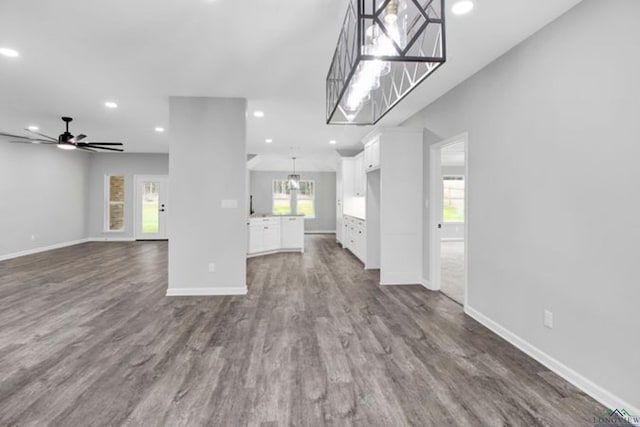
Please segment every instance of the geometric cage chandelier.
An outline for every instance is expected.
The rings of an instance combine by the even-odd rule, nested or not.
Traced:
[[[417,86],[446,61],[444,0],[350,0],[338,42],[326,80],[327,124],[375,124]]]

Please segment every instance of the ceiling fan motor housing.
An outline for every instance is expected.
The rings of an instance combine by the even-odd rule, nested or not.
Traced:
[[[69,131],[69,124],[73,119],[70,117],[62,117],[61,119],[65,122],[66,126],[66,130],[63,134],[59,135],[58,140],[61,143],[65,143],[67,142],[74,137]]]

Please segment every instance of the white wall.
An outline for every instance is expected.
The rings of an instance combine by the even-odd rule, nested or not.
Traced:
[[[89,178],[90,190],[87,201],[89,214],[88,219],[88,236],[92,238],[120,239],[125,238],[134,238],[134,192],[133,179],[134,175],[168,175],[168,154],[147,154],[125,153],[111,154],[101,153],[91,155]],[[105,220],[105,175],[125,175],[125,230],[121,232],[105,232],[104,228]]]
[[[305,218],[305,231],[335,231],[336,227],[336,172],[300,172],[302,180],[311,180],[315,181],[315,201],[316,215],[315,219]],[[286,179],[289,172],[280,172],[250,171],[250,194],[253,195],[253,207],[256,214],[270,214],[272,209],[272,182],[276,179]]]
[[[169,295],[208,294],[246,294],[246,260],[247,246],[246,223],[246,205],[248,197],[246,193],[246,100],[235,98],[170,97],[170,187],[171,209],[169,213]],[[235,208],[222,209],[222,200],[234,200],[237,204]],[[209,271],[209,263],[215,263],[215,271]]]
[[[90,156],[88,153],[63,151],[54,147],[23,144],[11,144],[2,140],[0,146],[0,257],[16,253],[82,239],[85,237],[86,218],[85,197],[88,187],[86,183]],[[35,235],[35,241],[30,237]]]
[[[639,25],[640,1],[634,0],[586,0],[406,122],[406,126],[422,126],[428,129],[427,144],[468,131],[469,251],[469,306],[593,383],[587,386],[605,396],[607,390],[617,397],[611,405],[640,407],[640,369],[639,312],[640,290],[638,268],[640,225],[637,170],[640,157],[640,84]],[[553,330],[543,327],[544,308],[554,311]],[[425,270],[428,274],[428,231],[425,235]],[[429,166],[429,150],[425,148],[424,165]],[[430,221],[425,213],[425,231]]]

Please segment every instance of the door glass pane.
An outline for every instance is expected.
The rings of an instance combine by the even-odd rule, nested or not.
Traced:
[[[159,233],[159,182],[145,182],[141,185],[143,186],[142,197],[142,233]]]

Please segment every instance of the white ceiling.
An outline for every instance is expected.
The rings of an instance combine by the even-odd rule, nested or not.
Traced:
[[[37,124],[41,131],[56,136],[62,129],[61,115],[73,116],[72,132],[88,134],[92,140],[124,141],[127,152],[168,152],[169,135],[155,133],[154,126],[168,127],[168,97],[172,95],[238,97],[247,97],[251,111],[258,109],[266,113],[263,119],[248,117],[248,152],[264,154],[264,159],[289,159],[293,150],[303,162],[323,164],[333,160],[334,150],[351,147],[372,128],[325,125],[325,78],[348,0],[113,0],[98,2],[83,0],[1,0],[0,5],[0,46],[17,49],[22,56],[13,59],[0,56],[0,130],[18,132],[28,124]],[[460,17],[449,14],[447,25],[448,62],[383,119],[382,125],[397,125],[580,1],[576,0],[475,0],[476,8],[468,15]],[[109,111],[102,103],[114,99],[120,107]],[[332,138],[339,142],[335,146],[327,144]],[[265,144],[265,138],[273,138],[273,144]]]

